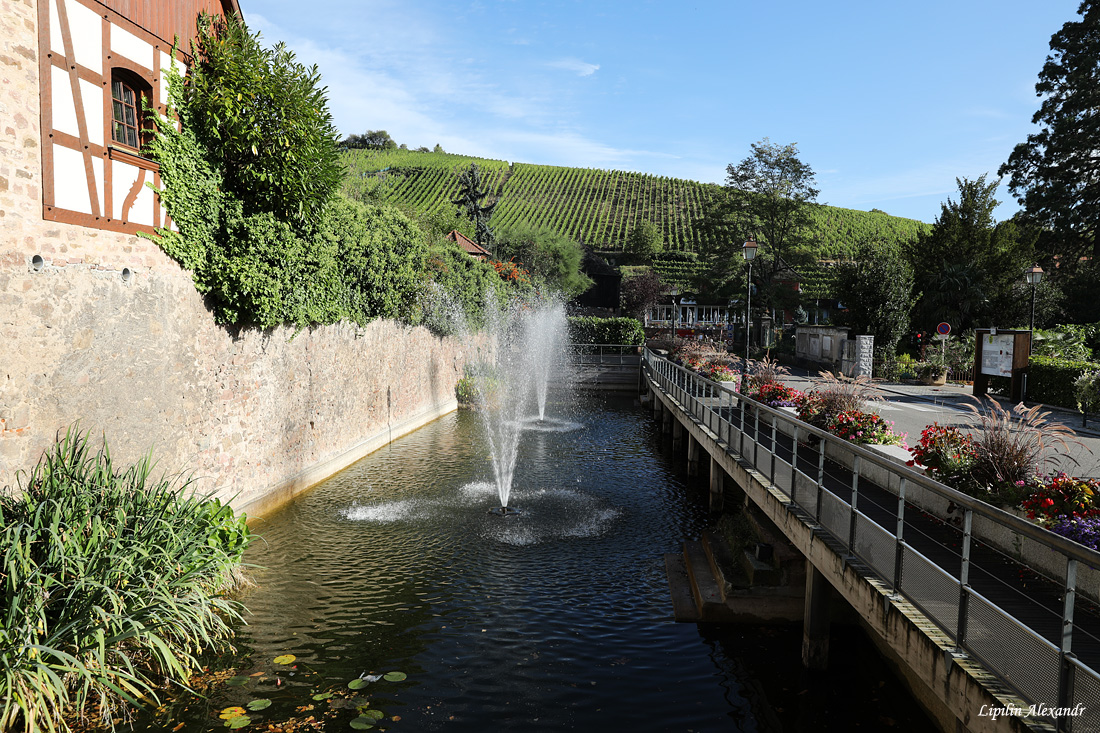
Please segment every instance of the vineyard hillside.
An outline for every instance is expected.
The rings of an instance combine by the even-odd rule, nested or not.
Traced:
[[[497,230],[520,224],[552,229],[596,250],[622,250],[632,228],[645,219],[658,227],[666,251],[696,252],[705,244],[706,233],[698,226],[709,201],[721,191],[718,185],[632,172],[516,163],[445,153],[363,149],[346,151],[344,158],[348,171],[343,190],[351,198],[391,203],[425,212],[441,209],[453,210],[459,172],[475,161],[481,170],[485,187],[498,203],[490,225]],[[912,219],[822,205],[813,207],[811,236],[820,259],[841,259],[853,254],[856,245],[862,241],[896,242],[909,240],[929,225]]]

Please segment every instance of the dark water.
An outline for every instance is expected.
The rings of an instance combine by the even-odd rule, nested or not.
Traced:
[[[252,713],[248,731],[281,725],[287,730],[348,730],[358,704],[384,712],[377,729],[413,731],[768,731],[933,730],[931,726],[858,629],[834,627],[831,673],[807,677],[800,668],[801,627],[702,626],[674,623],[662,556],[709,525],[702,487],[688,483],[662,448],[652,420],[629,400],[603,397],[586,406],[551,404],[547,414],[572,421],[572,431],[524,433],[511,502],[524,514],[501,519],[486,512],[497,503],[475,415],[461,412],[445,417],[363,460],[292,503],[258,528],[263,537],[249,553],[257,586],[243,597],[252,613],[241,635],[240,685],[217,688],[210,700],[172,711],[168,730],[182,719],[189,731],[223,729],[218,709],[269,698],[272,707]],[[374,680],[347,702],[349,680],[392,671],[406,673],[405,681]],[[297,656],[290,666],[273,663],[281,653]],[[314,701],[312,694],[336,691],[335,699]]]

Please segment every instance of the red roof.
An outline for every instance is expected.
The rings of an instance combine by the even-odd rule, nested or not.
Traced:
[[[446,238],[457,243],[465,251],[470,255],[476,258],[483,259],[487,259],[491,258],[491,253],[472,240],[467,237],[456,230],[454,230],[448,234]]]

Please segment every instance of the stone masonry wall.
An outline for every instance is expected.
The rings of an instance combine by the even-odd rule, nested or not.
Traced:
[[[132,462],[151,449],[161,470],[195,472],[205,488],[234,499],[236,506],[261,507],[272,493],[288,494],[323,478],[390,438],[454,408],[454,390],[471,346],[434,337],[427,330],[379,320],[364,328],[343,324],[306,330],[237,331],[217,326],[188,274],[148,239],[43,220],[37,48],[37,12],[35,0],[0,0],[0,487],[14,484],[16,471],[30,469],[57,434],[75,422],[107,440],[116,460]]]

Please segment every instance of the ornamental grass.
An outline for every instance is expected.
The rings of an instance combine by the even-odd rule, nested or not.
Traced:
[[[48,450],[31,473],[18,475],[16,489],[6,488],[0,504],[0,731],[68,731],[74,722],[111,729],[130,720],[134,707],[160,703],[156,692],[169,682],[183,688],[199,666],[199,653],[228,649],[233,623],[240,620],[242,607],[225,594],[241,581],[241,556],[251,538],[243,517],[218,500],[192,495],[191,480],[152,479],[149,457],[128,468],[116,469],[106,446],[93,453],[86,434],[71,429]]]

